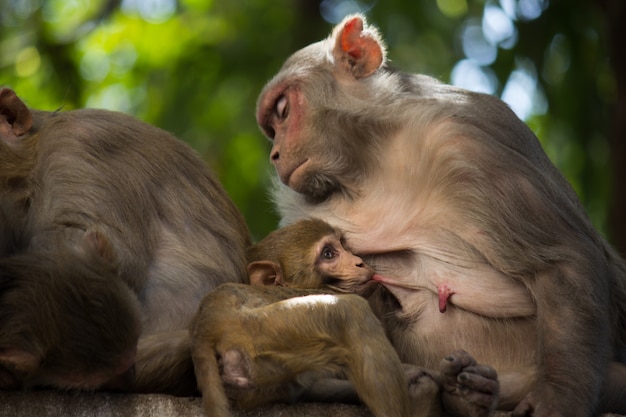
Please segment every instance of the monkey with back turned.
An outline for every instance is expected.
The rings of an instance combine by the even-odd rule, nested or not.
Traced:
[[[206,296],[191,326],[192,357],[207,416],[229,417],[229,399],[243,408],[275,401],[290,402],[303,397],[315,400],[343,400],[351,388],[333,378],[348,378],[356,393],[376,416],[441,416],[441,397],[445,408],[458,416],[487,416],[497,402],[498,382],[493,368],[478,365],[466,352],[455,352],[442,361],[439,373],[404,367],[389,342],[380,323],[361,294],[371,293],[374,271],[344,247],[342,234],[323,221],[309,218],[275,231],[248,250],[248,273],[252,285],[224,284]],[[440,384],[444,389],[440,398]]]
[[[60,112],[31,111],[11,89],[0,90],[0,389],[47,386],[65,389],[111,388],[144,392],[164,392],[172,394],[193,394],[196,390],[189,350],[188,326],[204,294],[223,282],[247,282],[245,250],[251,241],[243,218],[206,164],[188,146],[166,132],[121,113],[89,109]]]
[[[587,417],[599,412],[626,412],[626,265],[593,227],[572,188],[546,156],[533,132],[498,98],[449,86],[423,75],[409,74],[390,68],[381,36],[361,15],[353,15],[335,27],[330,37],[293,53],[260,94],[256,121],[272,143],[270,158],[280,181],[274,195],[284,226],[302,218],[318,217],[345,231],[349,246],[379,272],[376,278],[385,288],[371,298],[402,361],[429,368],[437,364],[440,353],[463,347],[479,361],[496,367],[501,385],[500,406],[517,416],[556,417]]]

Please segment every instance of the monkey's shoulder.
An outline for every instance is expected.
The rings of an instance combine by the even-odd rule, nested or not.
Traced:
[[[145,122],[125,113],[101,109],[79,109],[67,111],[49,112],[33,110],[34,128],[33,133],[39,133],[40,146],[53,149],[61,149],[65,152],[97,155],[101,159],[115,159],[124,154],[126,158],[136,156],[137,162],[141,161],[140,157],[146,160],[164,162],[175,159],[187,164],[192,160],[199,160],[192,149],[169,132]]]

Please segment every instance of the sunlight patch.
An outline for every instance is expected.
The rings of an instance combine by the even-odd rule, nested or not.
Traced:
[[[283,301],[285,308],[297,308],[303,306],[313,306],[317,304],[323,304],[327,305],[332,304],[336,304],[338,300],[336,296],[329,294],[316,294],[288,299]]]

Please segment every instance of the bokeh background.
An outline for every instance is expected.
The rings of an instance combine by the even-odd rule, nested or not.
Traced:
[[[626,172],[626,108],[624,50],[624,0],[359,0],[0,0],[0,85],[13,87],[29,106],[47,110],[95,107],[123,111],[172,132],[192,145],[213,168],[245,216],[256,240],[275,228],[277,219],[267,193],[272,171],[268,160],[269,142],[259,133],[254,117],[256,98],[262,87],[291,52],[328,35],[332,26],[347,14],[358,11],[366,13],[369,21],[377,25],[385,38],[393,65],[406,71],[427,73],[452,84],[501,96],[537,134],[551,159],[570,180],[586,207],[594,224],[626,254]]]

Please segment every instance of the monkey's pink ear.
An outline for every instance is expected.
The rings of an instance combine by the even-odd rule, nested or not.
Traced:
[[[0,140],[10,144],[17,142],[18,137],[29,131],[32,127],[32,114],[25,104],[19,98],[12,89],[2,88],[0,91]]]
[[[14,372],[20,374],[29,373],[37,369],[39,365],[39,359],[31,353],[23,350],[12,348],[0,348],[0,364],[4,366],[9,372]]]
[[[333,33],[333,37],[335,41],[333,52],[334,59],[339,70],[349,73],[356,79],[367,77],[374,73],[384,62],[385,58],[385,48],[381,39],[376,29],[371,27],[364,28],[365,21],[364,17],[360,15],[356,15],[345,19],[341,24],[336,27]]]
[[[266,285],[283,285],[283,276],[281,267],[278,263],[270,261],[255,261],[248,264],[247,269],[251,285],[263,286]]]

